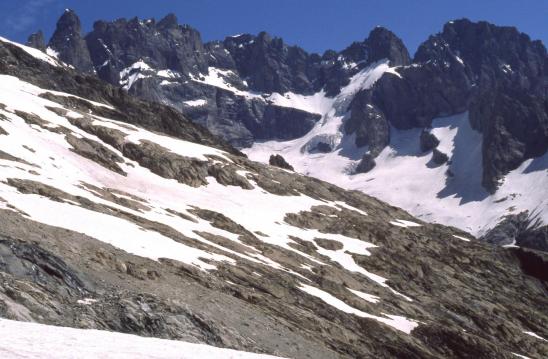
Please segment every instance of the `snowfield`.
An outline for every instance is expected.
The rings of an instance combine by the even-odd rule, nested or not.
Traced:
[[[35,359],[40,358],[71,359],[75,358],[86,359],[96,358],[137,359],[141,358],[154,359],[194,359],[198,358],[219,359],[273,359],[277,357],[214,347],[208,345],[188,343],[181,341],[142,337],[134,335],[97,330],[78,329],[0,319],[0,357],[7,358]]]

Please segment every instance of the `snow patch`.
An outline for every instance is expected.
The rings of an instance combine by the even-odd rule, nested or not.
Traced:
[[[353,314],[361,317],[373,319],[390,326],[407,334],[410,334],[412,330],[418,326],[417,322],[406,318],[402,316],[389,315],[382,313],[385,317],[376,316],[362,311],[348,305],[341,300],[322,290],[312,286],[301,283],[299,289],[307,293],[320,299],[326,303],[346,313]]]
[[[535,333],[530,331],[523,331],[523,333],[533,337],[539,339],[543,341],[548,341],[548,340],[547,340]]]
[[[65,359],[74,358],[88,359],[97,358],[142,359],[148,358],[183,359],[207,358],[214,359],[274,359],[275,357],[267,355],[250,353],[228,349],[219,348],[203,344],[196,344],[179,341],[146,337],[100,330],[79,329],[0,319],[0,336],[2,340],[0,347],[0,357]]]
[[[398,219],[394,220],[396,221],[390,221],[389,223],[395,226],[404,227],[404,228],[413,227],[420,227],[421,225],[417,223],[410,221]]]
[[[61,63],[55,58],[37,49],[30,47],[14,42],[2,37],[0,37],[0,41],[12,44],[20,48],[26,52],[33,57],[42,61],[46,62],[51,65],[57,67],[61,66]]]
[[[350,291],[357,296],[367,301],[372,303],[376,303],[380,301],[380,297],[365,293],[360,291],[347,288]]]
[[[203,99],[196,99],[198,100],[194,100],[184,101],[183,103],[188,106],[194,107],[198,107],[207,105],[207,100]]]

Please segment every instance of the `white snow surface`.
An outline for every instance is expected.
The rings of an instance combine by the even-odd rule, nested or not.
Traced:
[[[159,339],[99,330],[79,329],[0,319],[0,357],[5,358],[38,359],[71,359],[75,358],[86,359],[98,358],[111,359],[155,359],[194,359],[198,358],[219,359],[273,359],[277,357],[214,347],[208,345],[190,343],[174,340]]]
[[[543,341],[548,341],[548,340],[547,340],[535,333],[530,331],[525,331],[522,333],[524,333],[528,335]]]
[[[194,100],[184,101],[183,103],[188,106],[195,107],[203,106],[207,104],[207,100],[203,99],[198,99]]]
[[[137,80],[147,78],[151,76],[145,73],[152,68],[141,59],[130,66],[122,70],[119,75],[120,77],[120,85],[122,85],[125,90],[129,90]]]
[[[376,303],[381,299],[377,296],[376,296],[360,291],[347,288],[350,291],[357,296],[369,302],[374,303]]]
[[[318,178],[348,189],[359,190],[406,210],[424,221],[454,226],[479,236],[498,223],[503,216],[525,210],[536,210],[544,222],[548,222],[548,154],[526,161],[518,168],[508,174],[495,194],[491,195],[481,186],[482,162],[482,135],[470,127],[467,113],[433,120],[431,132],[441,141],[438,149],[449,156],[451,164],[445,164],[437,167],[432,164],[431,153],[421,153],[419,146],[420,129],[402,130],[391,128],[391,143],[376,157],[376,167],[368,173],[353,175],[353,171],[368,148],[356,148],[354,135],[344,136],[341,128],[349,114],[348,105],[358,90],[371,87],[381,76],[401,76],[394,68],[390,68],[386,62],[382,61],[358,72],[334,99],[327,97],[321,92],[307,97],[290,93],[283,95],[275,94],[267,98],[277,104],[321,114],[322,118],[308,134],[295,140],[257,142],[251,147],[243,150],[250,159],[267,163],[271,154],[280,154],[300,173]],[[333,149],[330,153],[320,153],[313,151],[318,142],[329,143]],[[391,224],[404,226],[402,222],[395,221]],[[454,173],[454,178],[447,175],[448,170]]]
[[[417,322],[408,319],[402,316],[388,315],[384,314],[384,317],[376,316],[362,311],[348,305],[341,300],[326,292],[318,288],[302,283],[299,289],[309,294],[319,298],[326,303],[344,312],[366,318],[373,319],[390,326],[407,334],[410,334],[413,329],[418,326]]]
[[[201,83],[220,88],[225,90],[230,91],[237,95],[245,97],[249,99],[254,98],[261,98],[259,94],[254,93],[247,91],[243,91],[238,89],[231,84],[227,79],[236,75],[230,70],[219,69],[214,67],[209,67],[207,74],[194,75],[189,72],[189,77],[195,82]]]

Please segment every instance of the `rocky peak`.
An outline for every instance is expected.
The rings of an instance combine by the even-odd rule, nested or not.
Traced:
[[[118,84],[120,72],[142,59],[150,67],[160,70],[168,69],[185,74],[207,73],[208,62],[205,58],[205,50],[199,32],[188,26],[179,26],[175,14],[169,14],[157,23],[154,19],[142,20],[135,18],[130,20],[120,19],[113,22],[96,22],[92,31],[86,37],[86,41],[91,53],[91,57],[100,77],[114,84]]]
[[[45,40],[43,32],[40,29],[39,31],[30,35],[27,41],[26,45],[40,50],[45,51],[46,49]]]
[[[60,31],[67,35],[71,35],[73,36],[81,34],[81,22],[78,16],[74,11],[70,9],[66,9],[59,19],[57,23],[57,31]]]
[[[88,48],[81,34],[81,23],[79,18],[74,11],[67,8],[58,21],[55,32],[49,42],[48,46],[58,53],[59,60],[72,65],[79,70],[83,72],[94,72]]]
[[[438,58],[441,52],[451,52],[453,58],[458,57],[467,68],[471,70],[483,86],[497,86],[500,82],[524,89],[530,89],[537,92],[542,88],[542,78],[548,73],[546,49],[540,41],[532,41],[528,35],[519,32],[515,27],[497,26],[483,21],[473,22],[467,19],[461,19],[448,22],[444,27],[442,32],[432,37],[420,46],[415,57],[415,62],[424,62]]]
[[[171,13],[167,14],[162,20],[160,20],[156,26],[159,29],[170,29],[177,28],[178,26],[178,19],[175,14]]]
[[[378,26],[372,30],[367,38],[360,42],[355,42],[341,52],[341,54],[346,61],[351,61],[361,65],[360,67],[364,67],[372,63],[385,59],[389,60],[391,66],[398,66],[410,64],[411,60],[407,49],[400,38],[397,37],[394,33],[383,27]]]
[[[402,40],[389,30],[383,27],[378,26],[371,31],[367,40],[369,47],[369,61],[374,62],[389,58],[391,66],[402,66],[409,65],[411,61],[409,53]]]
[[[241,76],[248,79],[248,83],[253,90],[263,92],[275,92],[284,93],[290,91],[301,93],[310,93],[314,91],[313,81],[309,72],[309,55],[301,48],[285,44],[283,39],[271,36],[264,31],[255,36],[247,34],[228,37],[224,42],[225,47],[231,54],[234,59],[237,69]]]

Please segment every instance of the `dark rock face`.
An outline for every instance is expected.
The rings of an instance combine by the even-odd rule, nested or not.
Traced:
[[[269,159],[269,164],[280,168],[287,169],[293,171],[294,169],[281,155],[275,154],[277,155],[271,155]]]
[[[358,147],[369,146],[369,150],[374,158],[390,143],[390,129],[389,124],[383,112],[379,111],[375,106],[371,105],[370,92],[360,92],[354,99],[351,105],[351,113],[350,118],[346,121],[344,129],[347,134],[356,133],[356,138],[355,142]]]
[[[159,70],[168,69],[185,74],[207,73],[207,64],[204,47],[202,43],[200,34],[194,29],[188,26],[180,26],[175,15],[170,14],[157,23],[153,20],[142,21],[136,18],[128,20],[120,19],[113,22],[97,21],[94,25],[93,29],[85,38],[87,45],[90,50],[92,61],[100,77],[114,84],[119,84],[120,78],[119,74],[124,69],[141,60],[151,67]]]
[[[328,153],[332,151],[333,149],[331,145],[327,143],[323,142],[318,142],[315,148],[318,152],[324,153]]]
[[[238,72],[243,78],[247,78],[251,88],[257,91],[269,93],[274,92],[284,93],[290,91],[301,93],[311,93],[315,91],[313,80],[309,73],[310,62],[308,53],[296,46],[289,47],[279,38],[273,38],[263,31],[256,36],[248,34],[225,39],[224,46],[233,56]]]
[[[447,163],[449,159],[447,155],[447,154],[444,153],[435,148],[432,153],[432,161],[437,165],[441,165]]]
[[[402,77],[394,76],[383,76],[377,83],[372,92],[373,103],[381,109],[391,124],[398,129],[407,129],[415,127],[426,127],[430,126],[433,118],[443,116],[460,113],[466,111],[468,103],[467,95],[471,88],[472,84],[464,74],[465,68],[454,58],[452,62],[441,60],[441,62],[429,62],[404,68],[399,71]]]
[[[255,134],[255,138],[264,140],[271,139],[288,140],[300,137],[310,131],[315,124],[322,116],[299,110],[285,107],[267,105],[264,109],[263,116],[259,123],[250,123],[247,127]]]
[[[46,48],[46,47],[44,35],[42,31],[41,30],[31,35],[30,35],[27,41],[26,45],[40,50],[45,52]]]
[[[366,173],[372,170],[376,165],[376,163],[374,159],[374,156],[368,153],[364,155],[359,163],[356,168],[355,171],[356,174],[361,173]]]
[[[497,189],[499,180],[503,175],[516,168],[525,160],[543,155],[548,149],[548,98],[543,99],[539,96],[528,94],[519,90],[505,89],[491,94],[487,94],[476,100],[474,109],[471,113],[471,120],[475,119],[480,121],[480,127],[483,133],[484,141],[482,150],[483,154],[484,169],[482,182],[485,188],[493,192]]]
[[[416,54],[416,61],[423,61],[431,56],[435,44],[442,40],[454,54],[460,56],[474,85],[474,89],[470,93],[470,120],[473,127],[484,133],[483,152],[484,164],[483,183],[485,188],[492,192],[496,191],[498,179],[509,171],[518,167],[524,160],[544,154],[548,148],[548,108],[546,86],[546,78],[548,74],[548,56],[545,48],[540,41],[531,41],[528,36],[511,27],[499,27],[483,22],[474,23],[467,20],[459,20],[445,25],[442,33],[424,43]]]
[[[66,10],[59,20],[55,31],[47,46],[57,52],[59,60],[72,65],[79,70],[85,73],[93,73],[94,69],[86,43],[81,34],[81,25],[80,20],[76,14],[71,10]]]
[[[420,138],[420,147],[422,152],[426,152],[430,151],[434,149],[438,146],[440,142],[439,141],[435,135],[425,130],[424,129],[421,133]]]

